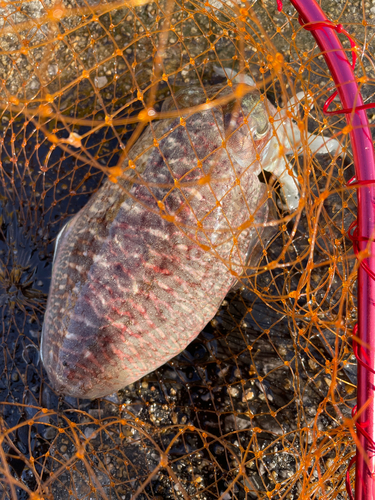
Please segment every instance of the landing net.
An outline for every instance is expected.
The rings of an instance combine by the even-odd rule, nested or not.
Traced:
[[[286,2],[281,13],[272,1],[239,4],[219,1],[50,2],[34,1],[0,2],[1,165],[0,290],[2,345],[0,353],[1,471],[1,498],[22,499],[265,499],[346,499],[345,474],[355,451],[353,409],[356,398],[356,360],[352,350],[352,330],[357,321],[356,286],[357,263],[348,231],[356,216],[356,190],[348,184],[354,173],[348,127],[344,115],[327,115],[322,109],[333,91],[333,82],[320,51],[310,33],[302,28],[293,7]],[[196,86],[206,89],[214,84],[235,91],[241,76],[251,76],[269,112],[269,121],[279,145],[278,153],[296,181],[300,203],[295,211],[286,210],[281,184],[260,161],[259,185],[266,186],[270,216],[256,225],[261,244],[213,319],[186,350],[159,369],[113,396],[93,401],[59,397],[54,393],[40,361],[39,346],[56,236],[70,216],[82,208],[107,177],[115,184],[123,173],[124,158],[152,123],[164,118],[162,104],[185,88]],[[328,19],[343,25],[358,46],[356,73],[365,102],[373,101],[375,8],[369,2],[357,7],[344,2],[322,2]],[[285,126],[300,131],[301,141],[285,142]],[[350,40],[340,34],[344,48],[352,55]],[[337,148],[325,147],[331,137],[337,141]],[[339,109],[340,103],[334,99],[329,110]],[[314,148],[313,133],[323,146]],[[208,106],[221,96],[208,96]]]

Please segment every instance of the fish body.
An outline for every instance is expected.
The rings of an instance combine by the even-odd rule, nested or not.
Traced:
[[[182,351],[200,332],[215,314],[225,296],[241,274],[254,247],[260,242],[262,229],[256,226],[268,220],[267,185],[259,181],[262,160],[268,156],[272,159],[272,129],[268,119],[270,111],[276,114],[275,108],[261,100],[259,92],[253,88],[239,101],[232,101],[191,114],[183,110],[203,103],[214,97],[225,97],[232,89],[220,90],[219,86],[204,88],[191,86],[164,101],[163,112],[179,108],[182,117],[166,119],[151,123],[129,152],[129,166],[115,184],[108,179],[81,211],[62,229],[57,242],[50,290],[43,328],[41,351],[43,363],[53,387],[61,394],[91,399],[111,394],[154,370]]]

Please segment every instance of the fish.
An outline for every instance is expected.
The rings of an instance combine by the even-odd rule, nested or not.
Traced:
[[[162,112],[179,111],[179,115],[151,122],[129,151],[121,176],[114,182],[109,178],[82,209],[64,227],[57,238],[50,288],[41,339],[41,358],[51,384],[58,394],[80,398],[93,399],[114,393],[150,373],[181,352],[204,328],[213,317],[228,292],[264,247],[266,237],[262,225],[274,217],[271,207],[272,188],[259,179],[263,167],[278,176],[285,208],[293,212],[299,204],[299,187],[296,175],[279,153],[280,139],[286,151],[291,150],[302,139],[298,127],[290,119],[276,139],[269,117],[279,118],[280,123],[285,123],[284,117],[257,89],[250,77],[233,78],[234,85],[191,86],[181,89],[163,102]],[[314,148],[338,149],[337,143],[314,136]],[[239,98],[234,98],[239,85],[247,91]],[[216,106],[201,106],[218,98]]]

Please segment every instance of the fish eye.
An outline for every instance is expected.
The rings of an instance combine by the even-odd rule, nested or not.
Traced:
[[[263,138],[264,137],[268,134],[270,126],[269,125],[268,119],[266,123],[259,123],[257,127],[256,134],[256,138],[259,139]]]
[[[256,126],[252,127],[252,131],[254,135],[256,140],[260,139],[264,137],[268,134],[270,127],[267,111],[264,105],[260,99],[260,95],[259,91],[252,91],[244,97],[241,103],[241,107],[244,112],[252,122]]]

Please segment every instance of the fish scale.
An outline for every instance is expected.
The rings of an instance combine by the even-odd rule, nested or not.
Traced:
[[[250,252],[257,244],[262,231],[245,224],[251,218],[258,224],[268,219],[268,204],[264,202],[267,187],[259,182],[260,165],[255,159],[256,155],[266,150],[271,130],[258,139],[250,133],[250,127],[256,131],[259,115],[264,128],[264,116],[267,112],[256,91],[250,91],[241,103],[248,122],[238,129],[235,142],[226,129],[225,108],[221,106],[187,116],[182,123],[179,118],[160,121],[148,127],[129,153],[129,158],[137,166],[131,175],[142,178],[142,184],[133,183],[124,175],[117,184],[107,181],[82,210],[63,229],[56,248],[52,280],[43,329],[41,350],[43,362],[52,385],[60,393],[78,397],[94,398],[113,393],[152,371],[182,351],[213,317],[223,299],[242,271]],[[199,87],[176,93],[174,102],[169,100],[163,110],[182,104],[190,106],[206,101],[206,94]],[[233,160],[230,143],[237,145],[236,158],[246,157],[246,164]],[[174,180],[180,181],[179,187],[174,186]]]

